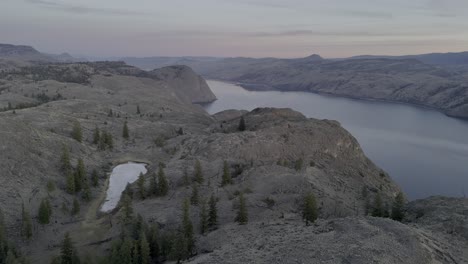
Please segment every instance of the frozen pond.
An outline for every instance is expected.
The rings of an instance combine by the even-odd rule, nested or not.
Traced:
[[[107,192],[105,201],[101,208],[101,212],[108,212],[112,210],[116,207],[119,202],[120,198],[128,183],[132,183],[136,181],[141,173],[146,174],[147,170],[146,168],[146,164],[140,163],[128,162],[128,163],[117,165],[119,166],[114,167],[110,176],[109,184]]]

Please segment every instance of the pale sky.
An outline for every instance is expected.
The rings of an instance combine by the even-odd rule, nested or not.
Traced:
[[[464,51],[468,50],[468,0],[0,0],[0,43],[31,45],[42,52],[79,54],[97,56],[217,56],[230,57],[239,56],[262,57],[303,57],[315,53],[327,57],[341,57],[366,54],[393,55]]]

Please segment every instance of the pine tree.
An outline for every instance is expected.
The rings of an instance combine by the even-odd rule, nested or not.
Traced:
[[[240,131],[244,131],[246,130],[246,126],[244,117],[242,116],[239,122],[238,130]]]
[[[93,187],[97,187],[99,183],[99,177],[98,173],[96,169],[93,169],[91,176],[92,185]]]
[[[183,230],[179,230],[176,235],[173,245],[171,247],[169,255],[169,259],[177,261],[177,263],[180,263],[180,261],[188,258],[189,254],[188,250],[187,249],[187,241],[184,235],[184,234]]]
[[[66,181],[66,185],[67,193],[71,194],[75,193],[75,174],[70,171],[69,171],[67,175]]]
[[[120,248],[120,258],[117,263],[124,263],[131,264],[132,262],[132,252],[133,244],[129,237],[125,238]]]
[[[145,199],[146,195],[145,184],[145,179],[143,175],[143,173],[140,173],[139,177],[137,182],[139,190],[139,194],[141,199]]]
[[[402,192],[399,192],[395,198],[392,208],[391,218],[396,221],[402,221],[404,217],[404,209],[405,201],[404,196]]]
[[[239,208],[236,216],[235,221],[242,225],[243,225],[247,224],[248,220],[248,213],[246,203],[246,201],[242,192],[239,195]]]
[[[374,217],[381,217],[384,215],[384,211],[382,199],[380,193],[377,193],[374,199],[374,201],[372,213],[371,215]]]
[[[125,222],[129,222],[131,220],[133,213],[132,201],[130,197],[126,192],[123,196],[122,205],[123,214],[124,220]]]
[[[66,175],[71,171],[72,166],[71,166],[69,149],[68,148],[66,145],[63,145],[62,148],[61,165],[62,172]]]
[[[194,248],[195,241],[194,240],[194,236],[193,225],[190,219],[190,214],[189,210],[190,206],[188,199],[185,199],[184,202],[183,206],[182,225],[184,233],[185,238],[187,243],[187,250],[190,254]]]
[[[31,218],[29,212],[25,210],[24,203],[22,206],[22,223],[21,234],[23,238],[30,239],[32,236],[32,223]]]
[[[149,264],[151,259],[150,258],[150,246],[144,233],[143,232],[140,236],[140,256],[141,260],[140,263],[143,264]]]
[[[99,128],[96,125],[93,135],[93,144],[98,145],[100,142],[101,135],[100,134]]]
[[[317,207],[315,197],[312,193],[308,193],[304,198],[302,211],[303,209],[302,216],[303,220],[305,221],[307,226],[311,223],[315,222],[316,218],[317,220],[318,214]]]
[[[198,188],[196,183],[195,182],[192,186],[192,192],[190,200],[191,204],[197,206],[199,203],[199,199]]]
[[[127,121],[125,121],[123,126],[123,130],[122,135],[124,139],[129,139],[129,131]]]
[[[75,121],[73,125],[72,133],[71,134],[72,138],[79,142],[82,142],[82,137],[83,139],[81,124],[77,121]]]
[[[61,247],[61,254],[60,258],[61,260],[61,264],[79,264],[80,262],[72,241],[70,237],[69,233],[66,233]]]
[[[202,168],[201,164],[199,160],[196,160],[195,167],[194,181],[199,182],[197,183],[202,184],[204,180],[203,171],[202,173]]]
[[[71,216],[72,214],[73,216],[79,213],[80,211],[80,205],[77,199],[75,198],[74,198],[71,212]]]
[[[83,159],[81,158],[79,158],[75,174],[75,192],[78,192],[82,190],[84,181],[86,176],[86,171]]]
[[[139,264],[141,260],[140,256],[139,247],[138,241],[134,241],[133,245],[132,258],[133,264]]]
[[[43,225],[51,223],[50,222],[51,210],[51,206],[49,200],[46,198],[44,198],[41,202],[38,210],[38,214],[37,219],[38,217],[38,222]]]
[[[138,103],[137,105],[137,109],[136,113],[139,114],[141,114],[140,107]]]
[[[83,191],[82,196],[84,201],[89,202],[91,199],[91,192],[88,180],[86,176],[84,177],[83,186]]]
[[[152,173],[150,177],[150,181],[149,192],[148,190],[149,195],[153,196],[157,196],[159,192],[158,190],[158,186],[156,174],[154,173]]]
[[[212,194],[209,201],[209,206],[208,223],[208,227],[212,229],[214,229],[216,228],[218,223],[217,220],[217,201],[214,195],[215,194]]]
[[[223,172],[222,181],[221,185],[224,186],[232,183],[232,180],[231,175],[227,161],[224,161],[223,168]]]
[[[202,201],[199,218],[200,220],[199,224],[200,232],[201,234],[205,234],[208,230],[209,225],[207,212],[206,207],[206,202],[204,201]]]
[[[168,184],[164,171],[163,166],[162,164],[159,165],[158,178],[158,189],[159,195],[163,196],[167,195],[169,187]]]
[[[158,228],[156,224],[153,224],[150,229],[149,233],[149,237],[150,251],[151,258],[156,260],[159,256],[160,254],[159,239]]]

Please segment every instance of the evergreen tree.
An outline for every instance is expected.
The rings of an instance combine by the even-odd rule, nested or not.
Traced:
[[[72,166],[71,166],[69,149],[68,148],[66,145],[63,145],[62,148],[61,164],[61,168],[64,174],[67,175],[71,170]]]
[[[399,192],[395,198],[392,208],[391,218],[396,221],[402,221],[404,217],[404,209],[405,201],[404,196],[402,192]]]
[[[72,138],[79,142],[82,142],[82,137],[83,139],[81,124],[77,121],[75,121],[73,125],[72,133],[71,134]]]
[[[235,221],[242,225],[243,225],[247,224],[248,220],[248,213],[246,203],[246,201],[242,192],[239,195],[239,208],[236,216]]]
[[[199,215],[200,220],[199,224],[200,232],[201,234],[205,234],[208,230],[209,225],[207,212],[206,207],[206,202],[204,201],[202,201],[200,212],[200,217]]]
[[[138,242],[136,241],[134,241],[133,245],[132,258],[133,264],[139,264],[141,260],[140,255]]]
[[[82,190],[84,181],[86,176],[86,171],[83,159],[79,157],[77,167],[75,173],[75,192],[78,192]]]
[[[136,113],[139,114],[141,114],[140,107],[138,103],[137,105],[137,109]]]
[[[187,249],[187,241],[182,230],[179,230],[176,235],[173,245],[171,247],[169,255],[169,259],[172,260],[177,261],[177,263],[180,263],[180,261],[188,258],[189,254],[188,250]]]
[[[188,199],[185,199],[183,206],[182,225],[184,233],[185,238],[187,243],[187,250],[190,254],[194,248],[195,240],[194,241],[194,236],[193,225],[190,219],[190,214],[189,210],[190,206]]]
[[[100,142],[101,135],[100,134],[99,128],[96,125],[93,135],[93,144],[98,145]]]
[[[129,139],[129,132],[128,125],[127,121],[125,121],[123,126],[123,130],[122,135],[124,139]]]
[[[223,172],[222,181],[221,185],[224,186],[232,183],[232,180],[231,175],[227,161],[224,161],[223,168]]]
[[[145,199],[146,195],[145,184],[145,179],[143,175],[143,173],[140,173],[139,177],[137,181],[138,186],[139,190],[139,194],[141,199]]]
[[[216,228],[218,223],[217,220],[217,201],[214,195],[215,194],[212,194],[209,201],[209,206],[208,223],[208,227],[212,229],[214,229]]]
[[[382,199],[380,193],[377,193],[374,199],[374,201],[372,213],[371,215],[374,217],[383,217],[384,213],[384,211]]]
[[[133,213],[132,201],[130,197],[126,192],[123,197],[122,203],[124,221],[127,222],[128,222],[131,220]]]
[[[196,160],[195,166],[194,181],[199,182],[197,183],[202,184],[204,180],[203,171],[202,173],[202,168],[201,164],[199,160]]]
[[[318,212],[315,197],[311,192],[304,197],[303,206],[302,211],[303,209],[302,216],[303,220],[305,221],[307,226],[311,223],[315,222],[318,216]]]
[[[83,191],[82,196],[84,201],[89,202],[91,199],[91,192],[89,184],[87,177],[85,177],[83,183]]]
[[[38,214],[37,219],[38,217],[38,222],[43,225],[51,223],[50,222],[51,210],[51,206],[49,200],[46,198],[44,198],[41,202],[38,210]]]
[[[158,189],[159,195],[163,196],[167,195],[169,188],[169,186],[164,172],[163,165],[161,164],[159,165],[158,178]]]
[[[140,263],[143,264],[149,264],[151,260],[150,255],[150,246],[144,233],[143,232],[140,236],[140,256],[141,260]]]
[[[150,254],[152,259],[156,260],[159,256],[160,254],[159,239],[158,228],[156,224],[155,225],[154,223],[150,229],[149,234]]]
[[[93,169],[91,176],[91,180],[92,184],[93,187],[97,187],[99,183],[99,177],[98,173],[96,169]]]
[[[61,260],[61,264],[79,264],[80,262],[72,241],[70,237],[69,233],[66,233],[61,247],[61,254],[60,258]]]
[[[125,238],[120,248],[120,258],[117,263],[124,263],[131,264],[132,262],[132,252],[133,244],[130,238],[126,237],[128,238]],[[114,263],[116,262],[111,262]]]
[[[71,213],[71,215],[75,215],[79,213],[80,211],[80,205],[77,199],[75,198],[74,197]]]
[[[156,174],[154,173],[152,173],[150,177],[150,181],[149,192],[148,190],[149,195],[157,196],[159,192],[158,190],[158,186]]]
[[[66,184],[66,188],[68,193],[71,194],[75,193],[75,174],[70,171],[67,173]]]
[[[197,206],[199,203],[199,199],[198,188],[196,183],[195,182],[192,186],[192,192],[190,200],[191,204]]]
[[[246,126],[244,117],[242,116],[239,123],[238,130],[240,131],[244,131],[246,130]]]
[[[32,236],[32,223],[31,218],[29,212],[25,210],[24,203],[22,206],[22,223],[21,234],[23,238],[30,239]]]

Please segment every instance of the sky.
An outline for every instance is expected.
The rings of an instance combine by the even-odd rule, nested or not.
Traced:
[[[304,57],[315,53],[328,58],[345,57],[364,54],[387,55],[420,54],[434,52],[455,52],[468,50],[468,0],[179,0],[0,0],[0,43],[31,45],[42,52],[55,53],[68,52],[74,55],[109,57],[135,56],[139,57],[150,56],[285,57]]]

